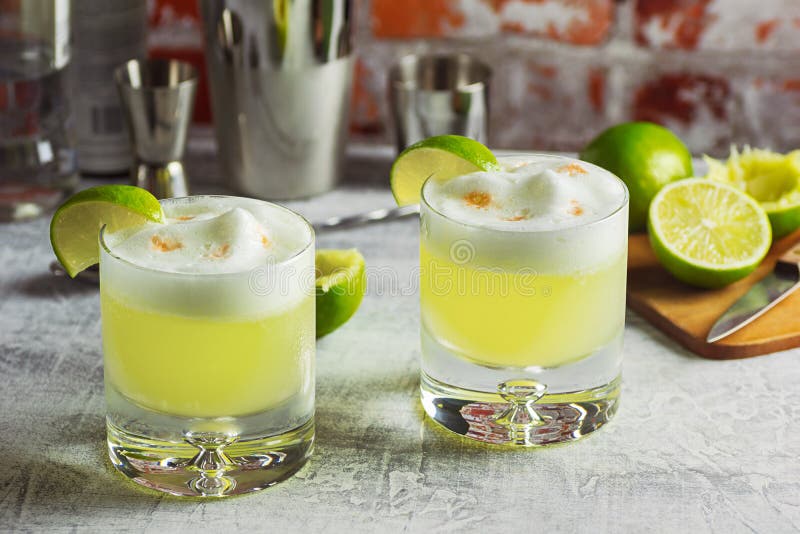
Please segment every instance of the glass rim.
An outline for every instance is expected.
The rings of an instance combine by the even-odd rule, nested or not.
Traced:
[[[465,222],[444,214],[432,206],[424,195],[427,183],[435,178],[432,174],[424,182],[420,191],[420,204],[443,219],[464,227],[487,232],[494,232],[504,234],[515,234],[519,235],[526,234],[552,234],[587,228],[604,222],[616,216],[629,204],[630,194],[626,184],[615,174],[594,164],[568,156],[543,152],[525,152],[513,153],[500,151],[497,159],[516,158],[531,156],[570,161],[576,161],[605,172],[617,182],[624,194],[620,203],[608,214],[598,219],[566,227],[547,229],[524,229],[488,227],[478,223]]]
[[[255,270],[265,266],[276,267],[290,263],[310,249],[315,243],[316,235],[312,224],[304,217],[293,210],[273,202],[259,199],[229,195],[192,195],[183,197],[175,197],[159,200],[160,203],[167,201],[181,201],[185,202],[190,199],[201,198],[243,199],[276,207],[300,219],[309,231],[309,238],[302,248],[284,260],[263,264],[239,271],[222,273],[192,273],[169,271],[140,265],[119,256],[112,251],[105,240],[106,224],[101,225],[98,236],[100,246],[110,257],[135,269],[147,272],[180,277],[196,277],[211,278],[216,277],[221,278],[234,277],[252,273]]]

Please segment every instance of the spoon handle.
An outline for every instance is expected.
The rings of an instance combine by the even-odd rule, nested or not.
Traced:
[[[419,214],[419,205],[415,204],[401,207],[379,209],[354,215],[341,217],[333,217],[312,224],[315,230],[319,232],[339,229],[350,228],[375,223],[386,222],[410,217]]]

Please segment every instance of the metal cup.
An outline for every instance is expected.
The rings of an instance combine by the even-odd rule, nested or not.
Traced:
[[[122,102],[130,135],[135,160],[132,169],[132,183],[152,192],[157,198],[188,196],[187,178],[181,160],[185,149],[188,129],[191,119],[197,85],[197,72],[190,64],[173,60],[132,60],[115,69],[115,78]]]
[[[347,130],[347,116],[354,58],[352,54],[352,0],[270,0],[252,1],[230,0],[205,0],[199,3],[202,12],[213,113],[220,160],[225,174],[226,184],[248,195],[272,199],[287,199],[310,196],[332,189],[340,176]]]
[[[411,55],[401,58],[389,71],[390,104],[394,122],[398,152],[418,141],[434,135],[455,134],[473,138],[485,144],[488,140],[489,103],[488,98],[491,70],[485,63],[465,54],[449,55]]]

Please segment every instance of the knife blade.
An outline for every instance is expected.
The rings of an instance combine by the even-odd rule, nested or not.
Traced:
[[[713,343],[724,338],[751,323],[768,311],[800,287],[800,242],[798,242],[778,260],[773,271],[758,282],[729,308],[722,315],[713,326],[706,339],[707,343]]]

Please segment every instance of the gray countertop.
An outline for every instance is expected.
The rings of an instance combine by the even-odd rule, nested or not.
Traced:
[[[797,532],[800,528],[800,349],[742,361],[709,361],[693,356],[630,312],[627,317],[623,397],[618,415],[608,426],[578,443],[538,450],[507,450],[478,445],[440,430],[424,418],[418,399],[418,302],[411,275],[417,261],[417,224],[412,220],[321,235],[317,247],[358,247],[376,272],[360,311],[346,326],[317,343],[317,448],[312,460],[296,477],[258,494],[218,501],[181,500],[141,489],[116,474],[105,456],[99,302],[96,288],[49,276],[47,266],[52,258],[45,219],[0,226],[0,388],[0,530],[192,532],[200,527],[222,531],[237,530],[327,532],[519,531],[524,532]],[[394,204],[385,187],[385,165],[360,162],[350,169],[366,178],[315,199],[287,204],[313,220]]]

